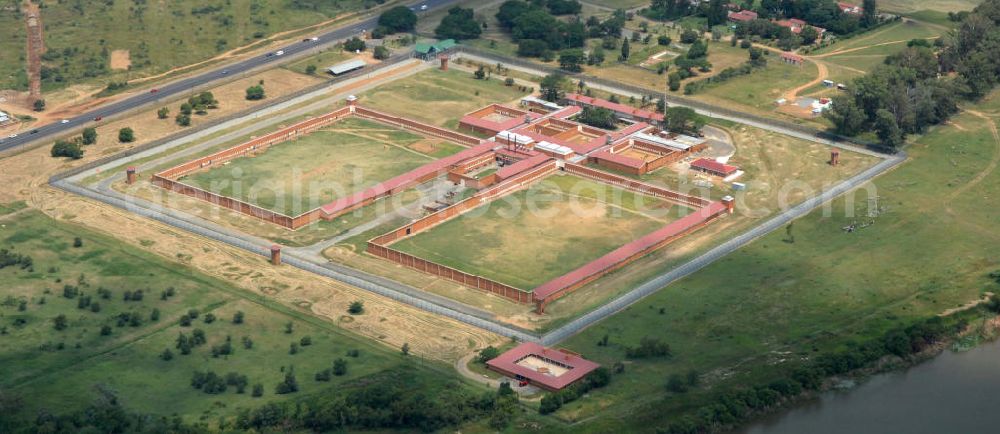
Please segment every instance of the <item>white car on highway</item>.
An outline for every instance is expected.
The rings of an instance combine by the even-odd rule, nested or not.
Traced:
[[[18,136],[15,132],[14,134],[11,134],[7,137],[12,139],[17,137]]]
[[[66,124],[70,122],[71,121],[67,119],[63,119],[59,122],[62,124]]]
[[[280,50],[275,52],[275,55],[280,56],[284,54],[284,51],[282,50]]]

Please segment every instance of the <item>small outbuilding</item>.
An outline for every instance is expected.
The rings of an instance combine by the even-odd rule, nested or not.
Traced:
[[[327,71],[331,74],[335,76],[341,75],[346,73],[352,71],[363,68],[366,64],[363,60],[359,59],[355,59],[353,60],[347,61],[327,68]]]

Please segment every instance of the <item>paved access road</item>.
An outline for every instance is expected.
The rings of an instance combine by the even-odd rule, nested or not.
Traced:
[[[113,116],[164,99],[186,94],[190,89],[258,68],[264,65],[281,63],[286,59],[304,51],[311,50],[321,46],[329,46],[341,40],[360,35],[362,30],[369,31],[375,27],[378,16],[372,16],[319,35],[317,41],[301,41],[277,48],[265,55],[260,55],[234,64],[224,65],[195,76],[178,80],[154,89],[110,104],[104,105],[73,118],[68,119],[66,123],[56,122],[39,126],[29,130],[19,132],[16,138],[0,137],[0,152],[31,144],[43,139],[54,138],[89,124],[98,124],[95,119]],[[448,6],[460,0],[425,0],[408,5],[420,14]],[[274,55],[278,51],[283,51],[282,55]]]

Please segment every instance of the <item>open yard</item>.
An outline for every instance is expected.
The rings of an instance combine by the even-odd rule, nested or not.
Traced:
[[[435,69],[422,72],[378,87],[362,94],[360,103],[371,108],[453,129],[457,128],[459,119],[467,113],[491,103],[503,103],[515,101],[526,95],[515,86],[505,86],[502,79],[476,80],[471,73],[457,70],[442,71]]]
[[[343,332],[338,326],[231,285],[119,241],[72,224],[62,223],[33,211],[5,219],[0,234],[0,246],[16,254],[30,256],[34,264],[25,268],[18,265],[0,268],[0,371],[5,373],[0,380],[5,396],[23,399],[20,415],[31,420],[43,409],[59,414],[79,409],[97,399],[103,391],[112,391],[127,410],[167,417],[177,415],[190,422],[199,421],[214,423],[218,417],[234,416],[241,408],[255,408],[267,403],[322,394],[331,398],[363,384],[376,384],[399,370],[420,381],[439,375],[434,364],[412,365],[399,352]],[[195,371],[211,371],[223,376],[231,372],[247,377],[244,392],[231,383],[222,393],[210,394],[190,386]],[[277,395],[275,386],[293,369],[299,385],[298,393]],[[346,372],[323,382],[313,380],[316,373],[332,368],[335,359],[346,360]],[[187,355],[177,344],[180,335],[192,338],[203,334],[205,343],[195,344]],[[180,323],[193,309],[198,314],[188,327]],[[251,396],[256,384],[262,386],[261,397]],[[162,355],[167,349],[173,354],[168,360]],[[233,320],[242,311],[242,322]]]
[[[911,160],[854,193],[834,201],[828,210],[818,210],[794,222],[787,231],[777,231],[645,299],[569,340],[569,347],[605,365],[625,359],[624,349],[636,345],[643,336],[655,336],[672,346],[672,358],[633,360],[610,387],[565,407],[558,415],[569,420],[590,417],[596,412],[622,415],[579,427],[579,432],[652,431],[664,415],[694,411],[713,394],[766,382],[821,353],[858,344],[980,298],[983,292],[1000,290],[988,274],[1000,268],[996,253],[998,213],[1000,141],[995,132],[996,114],[985,117],[968,112],[955,117],[953,125],[936,128],[907,149]],[[669,374],[684,374],[692,369],[701,376],[702,386],[683,394],[668,392],[664,385]],[[849,234],[840,228],[868,219],[869,200],[878,194],[880,214],[872,225]],[[609,345],[597,345],[607,335]]]
[[[641,196],[603,184],[568,175],[550,177],[527,189],[512,194],[422,233],[395,243],[393,248],[472,273],[528,290],[579,267],[624,244],[661,227],[688,210],[656,199]]]
[[[224,167],[196,173],[183,178],[183,182],[289,215],[297,215],[408,171],[427,163],[460,150],[459,146],[435,139],[426,139],[421,136],[370,121],[355,119],[347,119],[293,141],[280,144],[255,157],[245,157],[234,160]]]

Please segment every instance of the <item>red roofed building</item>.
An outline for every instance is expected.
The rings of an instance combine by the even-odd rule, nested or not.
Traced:
[[[863,7],[855,4],[843,2],[837,2],[838,8],[843,12],[847,14],[857,15],[861,15],[864,11]]]
[[[729,21],[736,22],[749,22],[758,19],[758,15],[756,12],[747,10],[740,10],[742,11],[734,12],[730,11],[727,15]]]
[[[786,20],[780,20],[774,21],[777,25],[788,28],[795,34],[799,34],[807,26],[809,26],[806,22],[800,19],[795,18],[791,18]],[[815,26],[811,26],[815,29],[820,36],[820,39],[825,34],[826,30],[825,28]]]
[[[726,177],[738,171],[739,167],[717,162],[714,160],[702,158],[695,161],[691,164],[691,168],[697,170],[717,176],[722,177]]]
[[[794,65],[801,65],[803,62],[803,58],[800,56],[793,53],[788,52],[784,52],[780,54],[780,58],[783,62]]]
[[[570,105],[574,105],[604,108],[610,110],[620,117],[628,119],[650,123],[661,123],[664,119],[663,115],[658,113],[642,109],[635,108],[631,106],[597,98],[588,97],[580,94],[570,93],[564,97],[565,102]]]
[[[486,363],[488,368],[519,381],[526,381],[531,384],[549,391],[558,391],[581,379],[591,372],[600,367],[599,364],[586,360],[578,354],[565,350],[547,348],[536,343],[525,342]]]

